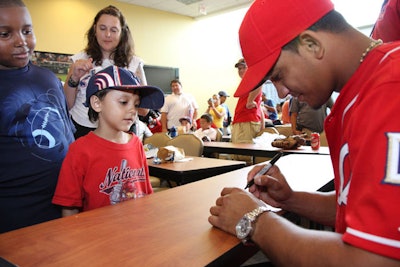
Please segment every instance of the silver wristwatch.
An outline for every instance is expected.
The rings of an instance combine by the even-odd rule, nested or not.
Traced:
[[[244,244],[245,243],[250,239],[253,232],[253,230],[252,223],[256,220],[258,216],[267,211],[271,210],[264,206],[260,206],[252,211],[245,214],[239,221],[236,226],[236,234],[237,238],[241,240]]]

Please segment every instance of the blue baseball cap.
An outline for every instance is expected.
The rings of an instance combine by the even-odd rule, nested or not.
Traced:
[[[98,72],[91,77],[88,83],[86,91],[86,102],[85,104],[88,108],[90,105],[90,97],[97,92],[101,90],[107,89],[124,90],[138,90],[140,97],[140,102],[139,107],[143,108],[154,109],[160,109],[164,104],[164,99],[165,99],[163,91],[157,87],[148,85],[144,86],[140,85],[138,80],[129,70],[112,65]]]

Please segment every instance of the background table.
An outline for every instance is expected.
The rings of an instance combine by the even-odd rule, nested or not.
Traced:
[[[241,168],[245,167],[246,163],[243,161],[236,161],[219,159],[202,157],[187,157],[193,160],[182,162],[170,162],[159,164],[155,164],[152,159],[148,159],[148,163],[150,175],[169,181],[173,181],[180,185],[196,181],[213,176],[224,173]]]
[[[272,158],[277,152],[282,151],[286,154],[314,154],[329,155],[329,147],[320,147],[320,149],[316,151],[312,150],[310,146],[302,146],[296,149],[290,150],[285,150],[278,148],[266,145],[255,144],[243,143],[221,142],[204,142],[203,155],[210,155],[213,153],[220,153],[242,155],[249,155],[255,157],[268,157]]]
[[[20,266],[147,266],[238,266],[256,252],[258,248],[245,246],[235,237],[213,227],[208,223],[209,209],[215,202],[223,187],[230,186],[244,188],[247,174],[252,167],[250,166],[210,178],[167,190],[138,199],[77,214],[77,215],[55,220],[5,233],[0,235],[0,256]],[[329,164],[330,160],[328,156],[316,155],[289,155],[283,157],[276,163],[287,177],[289,183],[294,189],[315,191],[322,188],[333,176],[332,168]],[[321,168],[310,168],[316,163]]]

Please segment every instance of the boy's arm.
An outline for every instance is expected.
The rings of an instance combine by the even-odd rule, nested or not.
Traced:
[[[78,208],[68,207],[63,207],[62,210],[62,217],[65,217],[77,214],[78,212],[79,214],[79,210]]]

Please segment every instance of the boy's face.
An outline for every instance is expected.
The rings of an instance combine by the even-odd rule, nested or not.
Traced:
[[[205,119],[201,118],[200,121],[200,125],[203,130],[205,130],[211,128],[211,123],[209,122]]]
[[[126,132],[130,129],[131,125],[135,122],[140,101],[140,96],[130,90],[110,90],[106,95],[101,101],[97,101],[96,103],[92,102],[93,97],[92,95],[91,101],[91,105],[94,110],[99,113],[99,128],[101,127],[104,129],[115,131],[122,131]]]
[[[29,12],[26,7],[8,7],[6,8],[0,8],[0,69],[7,69],[20,68],[25,66],[28,64],[30,55],[32,54],[36,44],[36,39],[33,31],[32,22]]]

